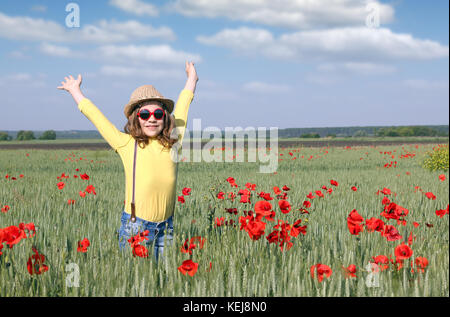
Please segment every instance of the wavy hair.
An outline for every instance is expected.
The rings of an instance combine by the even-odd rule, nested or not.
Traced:
[[[145,148],[149,143],[150,138],[142,131],[138,116],[137,115],[144,102],[142,102],[135,108],[129,117],[127,122],[124,128],[125,133],[130,134],[138,143],[141,148]],[[164,117],[163,128],[159,135],[156,136],[156,138],[164,148],[171,149],[173,145],[178,141],[178,138],[175,139],[171,137],[172,132],[175,127],[175,120],[174,116],[169,113],[165,105],[161,104],[161,108],[162,107],[165,114]]]

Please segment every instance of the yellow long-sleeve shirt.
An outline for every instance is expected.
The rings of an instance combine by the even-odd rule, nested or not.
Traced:
[[[172,159],[171,150],[165,148],[155,139],[150,139],[149,145],[144,148],[137,147],[137,154],[135,184],[136,217],[153,222],[161,222],[173,215],[175,205],[177,173],[177,163]],[[131,214],[133,171],[133,164],[135,141],[131,135],[119,131],[89,99],[85,98],[78,105],[79,110],[94,124],[103,137],[120,156],[124,167],[126,180],[125,197],[125,212]],[[180,94],[174,110],[175,124],[179,132],[179,145],[182,141],[186,126],[189,107],[193,97],[193,92],[184,88]]]

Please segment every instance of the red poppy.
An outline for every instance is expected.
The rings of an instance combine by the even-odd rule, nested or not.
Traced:
[[[184,275],[186,275],[186,273],[191,276],[191,277],[195,275],[198,269],[198,263],[196,263],[189,259],[182,262],[182,265],[177,269]]]
[[[20,223],[19,225],[19,229],[25,232],[26,231],[28,232],[28,236],[25,235],[26,238],[31,238],[35,236],[36,231],[34,223],[27,223],[29,224]]]
[[[352,185],[351,190],[356,192],[358,190],[357,187],[353,186]]]
[[[225,193],[223,192],[219,192],[216,197],[219,199],[224,199],[224,197]]]
[[[324,275],[328,278],[332,275],[332,271],[330,267],[326,265],[318,263],[318,264],[311,266],[310,271],[311,277],[314,278],[315,272],[317,273],[317,277],[319,282],[322,282],[324,277]]]
[[[178,201],[182,203],[183,205],[185,202],[184,196],[178,196]]]
[[[248,195],[242,194],[244,195],[241,195],[240,199],[240,203],[250,203],[250,196]]]
[[[411,233],[413,232],[411,232],[408,238],[408,245],[411,246],[413,242],[414,241],[416,240],[416,236]]]
[[[345,274],[345,276],[346,278],[351,277],[356,277],[356,265],[352,264],[347,267],[348,268],[343,267]]]
[[[237,195],[232,192],[229,192],[228,194],[228,198],[232,201],[234,201],[234,199],[236,196]]]
[[[87,253],[87,249],[90,245],[90,241],[86,238],[83,238],[85,239],[78,241],[78,245],[77,252]]]
[[[183,188],[182,193],[182,194],[187,196],[190,195],[191,191],[191,188]]]
[[[389,205],[385,205],[384,209],[381,215],[387,219],[389,219],[404,220],[401,218],[406,217],[406,216],[409,212],[409,210],[395,203],[391,202]]]
[[[395,250],[395,255],[398,260],[402,260],[407,259],[411,257],[413,253],[413,251],[409,246],[402,243],[402,244],[396,247]]]
[[[82,198],[86,196],[86,192],[80,191],[79,194],[81,198],[82,196]]]
[[[291,189],[286,185],[285,185],[282,187],[283,191],[288,191]]]
[[[253,240],[259,240],[264,233],[265,229],[266,223],[254,218],[250,213],[248,216],[244,217],[239,217],[239,221],[241,225],[240,230],[244,230],[248,233],[249,237]]]
[[[428,199],[435,200],[436,198],[436,197],[432,192],[429,192],[425,193],[425,195]]]
[[[96,195],[95,187],[92,185],[88,185],[85,190],[85,192],[90,193]]]
[[[381,270],[382,271],[388,268],[389,268],[389,264],[390,262],[388,257],[384,255],[380,255],[376,257],[372,257],[374,261],[374,263],[378,265],[378,266]]]
[[[427,267],[429,263],[427,258],[423,257],[416,257],[415,261],[415,265],[418,271],[422,273],[423,273],[425,268]]]
[[[311,207],[311,202],[309,201],[304,201],[303,204],[304,207],[307,208]]]
[[[277,195],[281,194],[281,189],[280,191],[279,187],[276,186],[274,187],[273,188],[275,195]]]
[[[383,206],[384,205],[386,205],[390,204],[390,200],[386,197],[384,197],[382,201]]]
[[[276,214],[275,211],[271,211],[270,214],[264,217],[267,221],[275,221],[275,219],[274,218]]]
[[[286,200],[280,200],[278,201],[279,207],[280,209],[283,214],[286,214],[290,212],[291,211],[291,207],[290,203]]]
[[[257,215],[266,216],[270,216],[271,214],[272,208],[273,208],[271,203],[267,201],[263,200],[261,201],[256,202],[255,207],[254,205],[255,212]]]
[[[272,232],[266,236],[266,240],[267,239],[269,243],[278,243],[279,239],[279,232],[280,231],[276,230]]]
[[[5,205],[1,208],[1,212],[3,213],[7,213],[10,209],[10,206],[9,205]]]
[[[25,232],[18,227],[14,226],[10,226],[0,230],[0,236],[2,236],[2,242],[6,242],[8,244],[9,248],[11,248],[18,243],[23,239],[27,237],[26,236]]]
[[[373,218],[367,219],[366,220],[366,227],[369,232],[375,232],[373,231],[381,232],[383,231],[385,223],[380,219],[372,217]]]
[[[68,203],[67,201],[68,205],[73,205],[75,202],[76,201],[72,199],[68,199]]]
[[[273,200],[273,197],[270,196],[270,193],[260,192],[259,194],[258,192],[258,197],[260,197],[267,201],[272,200]]]
[[[149,254],[148,253],[148,249],[144,246],[139,244],[135,244],[137,245],[132,246],[132,250],[133,256],[139,256],[137,257],[147,258]]]
[[[245,186],[249,189],[252,190],[252,191],[256,189],[256,184],[248,183],[247,182]]]
[[[32,249],[35,254],[29,257],[28,261],[27,262],[27,269],[30,275],[31,275],[35,274],[40,275],[40,274],[48,271],[48,266],[44,264],[45,258],[44,254],[39,254],[37,250],[33,247]]]
[[[448,204],[447,209],[437,210],[435,211],[436,215],[440,217],[440,218],[444,218],[442,217],[447,214],[448,216],[449,212],[449,206]]]
[[[387,241],[396,241],[401,239],[402,237],[394,226],[390,225],[386,225],[384,229],[384,233],[382,230],[381,235],[384,237],[386,237]]]
[[[306,231],[307,227],[306,225],[304,226],[300,226],[300,224],[302,220],[300,219],[298,219],[292,226],[292,227],[290,231],[290,235],[293,237],[297,237],[300,233],[304,235],[306,235]]]
[[[196,248],[196,245],[193,243],[188,240],[190,239],[186,239],[183,245],[180,250],[183,253],[187,253],[192,254],[192,250]]]
[[[223,217],[220,218],[216,217],[215,220],[215,227],[219,227],[223,225],[225,221],[225,218]]]
[[[381,192],[385,195],[391,195],[391,190],[387,188],[383,188],[383,190]]]
[[[416,229],[419,225],[419,223],[415,222],[413,222],[413,225]]]
[[[311,191],[307,196],[307,198],[312,199],[316,198],[315,197],[312,193]]]
[[[337,181],[333,180],[330,181],[331,185],[336,186],[338,186],[339,185]]]
[[[80,178],[84,180],[89,180],[90,177],[85,173],[86,174],[80,174]]]
[[[364,220],[364,218],[360,215],[359,214],[356,209],[353,209],[347,218],[347,223],[349,231],[352,235],[359,235],[359,233],[363,231],[363,227],[361,224]]]
[[[322,197],[323,198],[324,197],[323,193],[319,190],[318,190],[315,192],[318,197]]]
[[[149,240],[149,238],[147,237],[149,233],[149,230],[144,230],[146,231],[140,232],[134,236],[127,240],[130,244],[133,247],[142,242],[145,240]]]
[[[445,181],[446,179],[446,178],[445,174],[441,174],[440,176],[439,174],[439,178],[441,181]]]
[[[64,188],[65,184],[64,182],[61,182],[57,183],[57,186],[59,190],[62,190]]]
[[[237,208],[225,208],[226,212],[230,213],[231,214],[237,215],[238,211],[237,212]]]
[[[239,186],[235,183],[235,179],[233,177],[229,177],[228,179],[227,177],[227,182],[233,187],[237,187]]]

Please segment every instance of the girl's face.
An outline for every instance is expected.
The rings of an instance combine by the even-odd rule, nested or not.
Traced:
[[[140,126],[145,135],[151,138],[158,136],[162,132],[164,125],[164,117],[160,120],[156,120],[154,115],[152,114],[148,120],[144,120],[139,117]],[[164,111],[163,107],[161,105],[158,101],[148,101],[143,104],[143,106],[138,110],[141,111],[145,109],[153,113],[156,109],[160,109]]]

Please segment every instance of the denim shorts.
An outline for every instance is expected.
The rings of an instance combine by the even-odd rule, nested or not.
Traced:
[[[127,239],[129,239],[137,234],[146,230],[149,230],[148,239],[140,243],[145,246],[150,250],[153,246],[155,260],[158,261],[160,255],[162,256],[164,250],[164,246],[168,246],[172,245],[173,239],[173,220],[171,215],[167,220],[160,222],[152,222],[136,217],[136,222],[130,222],[131,215],[123,211],[121,218],[121,226],[118,231],[119,237],[119,249],[122,251],[132,251]]]

